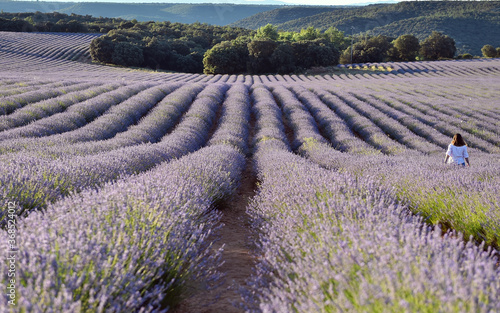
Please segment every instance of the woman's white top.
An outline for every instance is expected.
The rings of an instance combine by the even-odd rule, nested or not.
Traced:
[[[456,146],[451,144],[448,146],[447,155],[448,155],[453,159],[451,160],[457,164],[462,164],[466,163],[464,158],[468,158],[469,156],[467,150],[467,146]]]

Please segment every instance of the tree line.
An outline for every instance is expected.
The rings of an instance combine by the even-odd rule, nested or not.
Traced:
[[[119,29],[112,30],[105,35],[93,40],[91,44],[91,54],[94,60],[104,63],[197,73],[216,74],[232,74],[243,73],[256,74],[275,73],[284,74],[296,72],[313,67],[325,67],[339,64],[448,59],[455,58],[456,50],[454,38],[435,31],[427,38],[420,42],[416,36],[409,34],[395,38],[383,35],[371,36],[345,36],[344,32],[332,27],[323,32],[311,26],[298,32],[288,31],[278,31],[277,27],[270,24],[253,31],[240,28],[209,26],[205,24],[156,23],[152,22],[141,23],[125,22],[120,25]],[[497,48],[487,48],[484,56],[497,57]],[[456,56],[458,58],[473,58],[470,54]]]
[[[200,23],[188,24],[164,22],[141,22],[70,14],[34,12],[36,13],[0,13],[0,30],[19,31],[102,32],[106,34],[93,40],[90,46],[90,52],[94,61],[109,64],[196,73],[217,74],[249,73],[253,74],[274,73],[284,74],[296,72],[313,67],[343,64],[394,61],[433,60],[454,58],[456,53],[455,41],[449,36],[435,31],[427,38],[420,42],[416,36],[408,34],[396,38],[384,35],[366,35],[347,36],[335,27],[331,27],[324,31],[312,26],[298,31],[278,31],[277,26],[269,24],[254,31],[242,28],[225,26],[214,26]],[[484,57],[500,57],[500,49],[486,44],[481,51]],[[470,54],[456,56],[460,58],[473,58]]]
[[[59,32],[82,33],[106,33],[111,30],[117,28],[122,23],[127,21],[123,19],[115,18],[94,17],[89,15],[66,14],[57,12],[47,13],[38,12],[14,13],[10,13],[0,12],[0,31],[27,32]]]
[[[345,36],[343,32],[333,27],[323,32],[313,27],[309,27],[298,32],[289,31],[279,32],[276,26],[269,24],[258,29],[253,38],[238,38],[230,42],[224,42],[217,45],[205,53],[204,61],[204,72],[208,74],[237,73],[241,72],[256,73],[287,73],[316,66],[325,66],[341,64],[382,62],[395,61],[437,60],[458,58],[463,59],[474,58],[469,54],[456,55],[456,48],[454,39],[447,35],[434,31],[424,40],[420,42],[416,36],[409,34],[402,35],[396,38],[384,35],[370,36]],[[485,45],[482,50],[484,57],[500,57],[500,48],[495,48],[490,45]]]

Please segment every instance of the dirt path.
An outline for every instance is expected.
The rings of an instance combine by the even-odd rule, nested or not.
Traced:
[[[219,233],[220,239],[213,248],[218,249],[224,244],[224,251],[222,257],[225,263],[219,270],[225,274],[224,284],[215,289],[210,291],[206,291],[201,288],[191,287],[190,293],[194,295],[184,301],[173,311],[176,313],[238,313],[244,311],[232,305],[233,302],[240,302],[240,297],[237,289],[239,284],[244,284],[247,278],[251,276],[256,259],[253,253],[256,236],[251,230],[249,217],[246,213],[246,209],[248,202],[255,194],[257,180],[252,168],[250,160],[247,160],[247,164],[242,176],[241,184],[233,198],[224,203],[218,208],[223,213],[221,221],[224,225]]]

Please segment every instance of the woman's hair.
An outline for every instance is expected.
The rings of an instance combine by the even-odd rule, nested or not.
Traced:
[[[461,134],[457,133],[458,134],[455,134],[451,142],[452,145],[457,146],[465,146],[467,145],[463,138],[462,138]]]

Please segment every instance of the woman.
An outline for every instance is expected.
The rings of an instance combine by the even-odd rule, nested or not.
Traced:
[[[448,148],[444,162],[447,163],[449,158],[451,157],[452,161],[459,165],[465,166],[467,162],[467,166],[471,166],[470,165],[468,157],[469,157],[467,150],[467,146],[461,135],[457,133],[455,134],[451,143]]]

